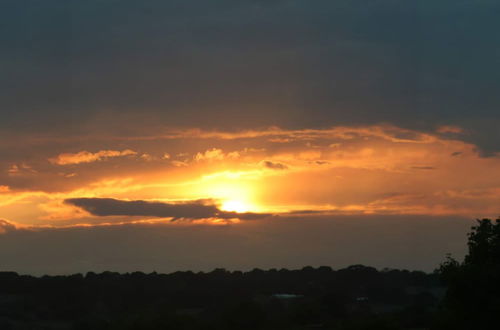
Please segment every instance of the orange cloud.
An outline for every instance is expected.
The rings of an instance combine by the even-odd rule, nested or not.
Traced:
[[[65,153],[61,154],[54,158],[48,159],[51,163],[59,165],[67,165],[94,162],[113,157],[121,157],[131,155],[135,155],[138,153],[132,150],[128,149],[123,151],[111,150],[103,150],[93,153],[87,151],[83,151],[76,153]]]
[[[198,153],[193,157],[197,161],[209,161],[222,160],[227,158],[231,159],[235,159],[239,157],[240,157],[240,155],[237,151],[233,152],[225,153],[220,149],[216,148],[212,148],[212,149],[207,150],[203,153]]]
[[[237,132],[209,131],[205,131],[198,129],[193,129],[173,131],[162,135],[127,138],[127,140],[133,139],[138,140],[173,139],[216,139],[225,140],[246,139],[267,138],[270,142],[285,143],[296,141],[308,141],[325,138],[335,138],[343,140],[349,140],[354,139],[360,136],[371,137],[376,137],[394,142],[423,143],[435,141],[436,137],[431,134],[402,128],[386,124],[388,125],[354,126],[339,126],[326,129],[309,129],[289,130],[276,127],[260,130],[249,130]],[[442,126],[450,128],[455,126]]]
[[[14,231],[19,230],[17,229],[21,227],[20,226],[10,221],[4,220],[5,219],[0,219],[0,234],[5,234]]]
[[[105,151],[97,141],[94,147],[97,152],[62,153],[51,160],[52,164],[62,165],[95,162],[112,157],[148,155],[148,161],[120,162],[101,162],[92,167],[92,172],[87,168],[71,167],[71,175],[47,163],[45,153],[38,162],[31,156],[28,167],[23,159],[13,161],[15,176],[5,170],[0,193],[0,217],[11,219],[27,224],[58,224],[80,222],[94,224],[91,214],[75,212],[73,208],[61,207],[63,200],[73,198],[106,198],[169,202],[177,200],[217,199],[228,205],[243,205],[251,211],[276,213],[307,210],[338,213],[381,214],[454,214],[480,217],[497,215],[500,184],[500,157],[481,157],[475,145],[461,140],[456,136],[432,134],[385,125],[359,127],[336,127],[325,129],[286,130],[277,128],[239,132],[205,132],[198,130],[189,130],[170,135],[168,140],[139,139],[133,142],[133,149],[142,149],[140,154],[128,149],[119,152],[122,141]]]
[[[19,176],[23,175],[36,173],[37,171],[35,170],[30,166],[25,163],[20,163],[22,164],[15,164],[11,165],[7,172],[9,176]]]

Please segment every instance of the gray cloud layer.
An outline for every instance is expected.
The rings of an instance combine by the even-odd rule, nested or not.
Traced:
[[[458,124],[470,131],[468,138],[487,150],[499,150],[499,78],[500,2],[491,0],[394,1],[390,0],[285,0],[277,1],[238,0],[108,1],[7,0],[0,3],[0,68],[0,127],[3,131],[87,133],[102,129],[124,133],[160,124],[220,128],[236,128],[273,125],[288,127],[322,127],[331,125],[388,122],[407,127],[430,130],[441,124]]]
[[[64,200],[67,203],[82,208],[94,215],[99,216],[141,216],[158,217],[189,218],[207,218],[215,216],[219,211],[215,205],[207,205],[206,201],[195,201],[187,203],[178,203],[174,204],[157,202],[150,202],[138,200],[136,201],[125,201],[108,198],[76,198]]]
[[[152,202],[139,200],[133,201],[126,201],[109,198],[74,198],[65,200],[65,203],[79,207],[96,216],[138,216],[168,218],[179,219],[203,219],[216,217],[225,219],[236,218],[243,220],[252,220],[272,216],[269,214],[247,213],[239,213],[222,211],[214,204],[206,200],[202,200],[172,203]]]
[[[219,226],[131,225],[83,228],[10,231],[0,236],[0,261],[3,270],[14,270],[22,273],[43,274],[55,274],[94,271],[147,271],[170,272],[179,270],[206,271],[219,267],[244,270],[255,268],[300,268],[306,265],[318,266],[327,265],[337,268],[360,263],[380,268],[387,267],[432,271],[443,261],[447,252],[460,259],[466,251],[466,233],[475,222],[469,219],[449,217],[393,216],[331,216],[325,217],[306,216],[295,219],[278,219],[274,221],[248,221],[232,226]]]

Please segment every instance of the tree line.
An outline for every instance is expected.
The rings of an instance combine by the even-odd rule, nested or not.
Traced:
[[[166,274],[136,272],[123,274],[111,272],[36,277],[9,272],[0,272],[0,330],[33,330],[72,329],[76,330],[125,329],[155,330],[160,329],[190,330],[259,329],[454,329],[491,329],[491,325],[498,323],[500,315],[500,220],[482,219],[474,226],[468,236],[468,253],[461,263],[449,256],[434,273],[393,269],[380,270],[357,264],[337,271],[327,266],[314,268],[309,266],[298,270],[276,269],[263,270],[257,269],[246,272],[217,269],[210,272],[178,272]]]

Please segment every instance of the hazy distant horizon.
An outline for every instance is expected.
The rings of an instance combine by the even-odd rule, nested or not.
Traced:
[[[227,225],[218,227],[207,225],[187,226],[149,225],[130,225],[115,227],[74,228],[43,231],[18,231],[5,234],[0,241],[1,270],[36,275],[55,275],[106,271],[129,272],[133,271],[168,273],[178,271],[210,271],[216,268],[246,271],[256,268],[265,269],[277,268],[298,269],[307,266],[327,266],[338,269],[355,264],[361,264],[379,269],[393,268],[431,272],[444,262],[447,252],[460,261],[466,251],[466,235],[475,222],[470,219],[447,217],[428,218],[391,216],[386,218],[368,217],[357,219],[353,217],[338,217],[334,219],[302,219],[247,222],[242,225]]]

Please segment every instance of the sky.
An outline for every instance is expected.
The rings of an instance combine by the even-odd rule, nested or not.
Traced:
[[[272,268],[328,265],[337,268],[354,264],[433,271],[449,252],[460,259],[466,251],[466,234],[477,218],[500,216],[500,19],[500,4],[493,0],[398,1],[394,0],[162,0],[139,1],[125,0],[0,0],[0,269],[33,274],[62,274],[91,271],[157,271]]]

